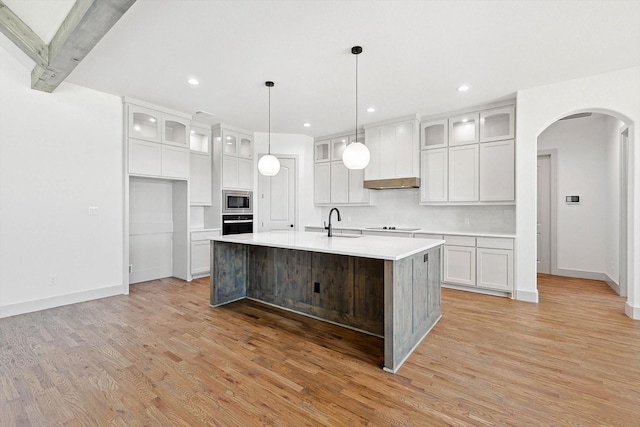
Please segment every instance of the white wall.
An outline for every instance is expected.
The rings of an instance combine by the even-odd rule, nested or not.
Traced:
[[[559,270],[556,274],[578,277],[589,277],[602,279],[605,268],[606,249],[610,235],[607,234],[607,215],[611,208],[608,191],[612,184],[608,183],[610,174],[607,159],[608,146],[607,135],[607,116],[595,115],[595,116],[555,122],[538,137],[538,150],[557,150],[557,188],[558,194],[556,223],[557,227],[557,266]],[[565,196],[576,195],[580,197],[580,204],[565,204]]]
[[[271,153],[275,155],[298,155],[298,170],[297,174],[298,184],[296,191],[298,223],[296,229],[303,230],[305,224],[320,222],[320,209],[315,207],[313,191],[308,189],[313,189],[314,185],[313,156],[314,143],[313,138],[305,135],[295,134],[287,134],[271,133]],[[262,154],[268,153],[268,143],[269,137],[268,133],[256,132],[254,135],[255,170],[254,183],[254,187],[257,192],[258,186],[258,176],[257,163]],[[259,204],[254,202],[254,207],[258,208]],[[259,212],[255,211],[254,214],[258,218]]]
[[[123,242],[122,104],[118,97],[64,83],[52,94],[30,90],[30,75],[34,63],[0,34],[0,317],[122,293]],[[100,215],[88,216],[88,207],[97,207]],[[50,286],[52,276],[56,284]]]
[[[620,131],[624,124],[619,120],[610,116],[606,116],[605,121],[605,139],[606,143],[605,164],[606,176],[605,202],[607,206],[605,219],[606,225],[605,233],[607,237],[605,243],[605,268],[606,280],[612,282],[616,285],[619,285],[620,272],[620,247],[620,170]]]
[[[636,127],[640,122],[640,66],[599,75],[518,91],[517,98],[516,137],[517,142],[516,157],[516,235],[516,270],[515,275],[516,299],[538,302],[536,279],[536,180],[537,138],[548,126],[566,115],[582,111],[590,111],[610,114]],[[630,198],[632,223],[629,229],[630,238],[628,255],[630,260],[628,272],[629,293],[625,311],[631,317],[640,319],[640,185],[632,185],[640,182],[640,132],[631,127],[630,138],[632,164]]]
[[[436,232],[484,232],[515,233],[515,206],[419,206],[419,189],[388,189],[386,190],[369,190],[375,192],[375,206],[350,206],[339,207],[343,221],[335,224],[338,227],[342,226],[363,227],[390,226],[403,227],[415,227]],[[323,221],[327,221],[331,207],[322,207],[322,216],[319,222],[305,225],[321,226]]]

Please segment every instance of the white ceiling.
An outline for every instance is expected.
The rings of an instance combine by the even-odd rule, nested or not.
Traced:
[[[189,113],[201,110],[215,113],[215,120],[259,132],[267,130],[267,91],[264,80],[276,81],[272,93],[272,132],[301,133],[316,136],[351,130],[355,124],[355,60],[349,49],[356,44],[365,48],[359,59],[359,123],[368,123],[413,113],[432,114],[455,110],[515,96],[517,90],[600,73],[640,65],[640,0],[497,0],[388,0],[138,0],[70,75],[69,82],[118,95],[133,97]],[[72,4],[72,0],[3,0],[47,42]],[[194,88],[185,82],[188,77],[196,77],[202,83]],[[455,91],[464,82],[472,87],[466,94]],[[364,112],[369,105],[377,108],[375,113]],[[311,128],[303,128],[303,122],[311,122]]]

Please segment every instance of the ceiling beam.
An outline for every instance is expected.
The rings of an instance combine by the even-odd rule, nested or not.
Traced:
[[[0,0],[0,31],[17,46],[39,66],[48,66],[48,47],[46,43],[25,23],[12,11],[8,8],[4,2]]]
[[[74,5],[56,33],[48,47],[48,64],[37,63],[31,74],[31,88],[51,93],[75,68],[80,62],[133,4],[137,0],[77,0]]]

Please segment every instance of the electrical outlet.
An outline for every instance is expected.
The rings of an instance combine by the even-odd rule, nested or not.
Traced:
[[[49,282],[49,286],[55,286],[56,284],[56,277],[55,275],[51,275],[50,278]]]
[[[318,282],[314,282],[314,293],[320,293],[320,283]]]
[[[131,263],[128,267],[128,272],[131,273],[133,272],[133,266]]]

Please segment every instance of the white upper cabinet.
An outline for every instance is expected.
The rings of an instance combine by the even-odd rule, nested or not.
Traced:
[[[477,144],[449,148],[449,158],[448,193],[450,202],[478,202],[479,184],[478,168],[479,162],[479,148]]]
[[[480,183],[480,201],[497,202],[511,201],[515,200],[514,162],[515,162],[514,156],[515,152],[514,145],[514,140],[506,140],[480,144],[480,175],[479,179]]]
[[[238,156],[242,158],[253,159],[253,139],[250,135],[238,134],[239,141],[238,144]]]
[[[314,160],[317,164],[317,162],[325,162],[330,161],[330,154],[331,140],[323,140],[321,141],[316,141],[314,151]]]
[[[331,193],[331,204],[349,204],[349,171],[342,161],[335,161],[331,163],[331,176],[330,183]]]
[[[162,119],[162,129],[163,135],[162,142],[166,144],[189,148],[188,130],[190,126],[189,120],[163,114]]]
[[[238,156],[238,142],[239,138],[237,133],[232,131],[224,130],[222,138],[222,144],[223,154],[227,155]]]
[[[479,143],[479,113],[471,113],[455,117],[449,118],[449,145],[452,146]]]
[[[192,124],[190,132],[190,150],[197,153],[202,154],[211,155],[211,133],[210,129],[202,127],[194,126]]]
[[[514,127],[515,119],[515,106],[484,111],[480,113],[480,142],[488,142],[509,139],[513,139],[515,135]]]
[[[433,121],[422,123],[420,127],[421,129],[420,135],[421,143],[421,149],[438,149],[447,147],[448,143],[448,119]]]
[[[412,117],[395,122],[386,122],[382,124],[375,124],[365,129],[366,144],[370,151],[371,156],[370,163],[365,169],[365,180],[373,180],[397,178],[420,177],[419,162],[419,122],[416,118]]]
[[[189,184],[190,202],[191,205],[210,206],[212,202],[212,174],[211,145],[211,132],[210,128],[191,125],[190,134],[190,180]]]
[[[314,165],[314,204],[331,204],[331,165],[327,162],[322,162]]]
[[[421,156],[421,184],[420,188],[421,202],[444,202],[448,201],[448,149],[442,147],[441,149],[427,150],[422,151]]]
[[[253,145],[253,138],[247,133],[226,125],[216,125],[213,129],[213,134],[216,146],[216,152],[222,152],[221,171],[216,173],[221,173],[222,184],[221,188],[249,190],[253,189],[254,164],[253,163],[254,152]]]
[[[129,114],[128,135],[129,137],[139,139],[156,142],[160,142],[161,138],[161,125],[162,121],[161,117],[161,113],[150,109],[129,104],[128,107]]]
[[[331,139],[331,161],[342,161],[343,153],[349,141],[347,136],[342,137]]]

